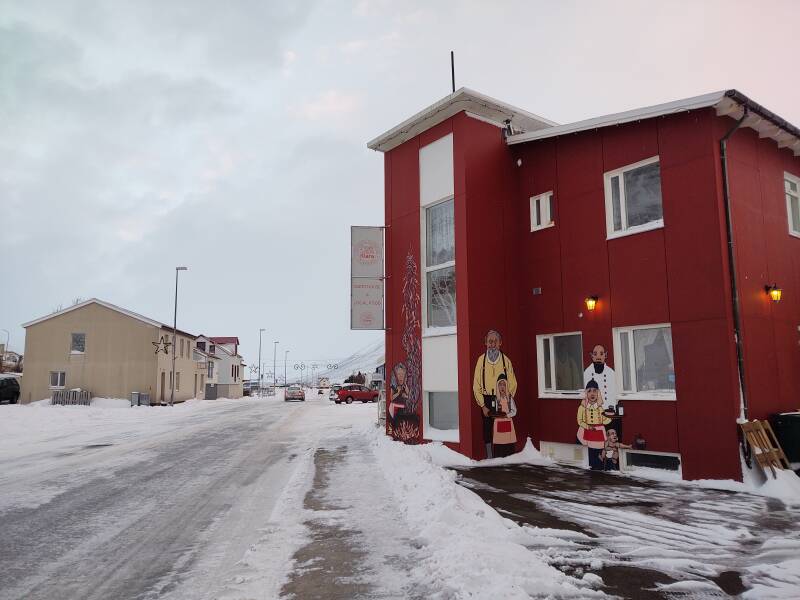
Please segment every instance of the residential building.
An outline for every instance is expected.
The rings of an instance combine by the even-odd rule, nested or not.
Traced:
[[[200,395],[200,388],[194,386],[195,376],[204,374],[200,361],[194,359],[194,335],[178,329],[174,347],[172,344],[172,327],[110,303],[94,298],[22,325],[26,329],[25,350],[25,376],[22,384],[21,399],[23,403],[49,398],[54,390],[71,389],[86,389],[95,397],[129,398],[132,392],[149,394],[153,403],[170,401],[172,376],[172,352],[175,351],[175,401],[180,402]]]
[[[587,465],[592,449],[578,442],[578,413],[586,378],[593,377],[591,352],[601,345],[616,382],[602,381],[607,408],[623,407],[610,423],[622,431],[622,442],[640,447],[625,453],[625,466],[648,465],[677,470],[685,479],[742,477],[737,418],[762,419],[776,412],[797,409],[800,369],[800,130],[734,89],[562,126],[468,89],[460,89],[367,144],[384,154],[386,235],[386,328],[387,394],[396,401],[386,427],[397,439],[442,441],[470,458],[485,458],[484,420],[478,404],[490,401],[499,372],[505,372],[515,398],[517,449],[529,435],[546,456]],[[492,366],[487,385],[485,355]]]
[[[207,389],[207,399],[224,398],[239,398],[243,396],[243,380],[245,364],[238,352],[239,341],[237,337],[209,337],[201,335],[197,339],[198,346],[205,349],[217,362],[215,374],[216,378],[215,390]]]

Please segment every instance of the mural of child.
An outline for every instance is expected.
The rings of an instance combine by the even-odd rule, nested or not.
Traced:
[[[498,457],[508,456],[514,452],[515,446],[517,440],[513,420],[517,413],[516,404],[509,390],[508,379],[506,375],[502,373],[497,378],[495,387],[496,393],[497,415],[493,420],[493,454]]]
[[[623,444],[619,442],[616,430],[612,428],[607,430],[607,437],[603,451],[603,466],[604,470],[619,470],[619,449],[631,449],[630,445]]]
[[[612,421],[603,414],[604,409],[602,395],[596,380],[590,380],[586,385],[584,398],[579,405],[577,413],[577,420],[579,427],[577,433],[578,442],[588,447],[590,469],[603,470],[603,464],[601,456],[607,438],[605,426]]]

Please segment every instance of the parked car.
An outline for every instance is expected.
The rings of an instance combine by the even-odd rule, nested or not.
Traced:
[[[331,388],[329,394],[329,399],[330,401],[334,401],[338,400],[338,393],[337,393],[342,387],[342,386],[338,384],[334,384]]]
[[[342,402],[349,404],[355,400],[359,400],[363,403],[370,402],[378,402],[379,392],[371,389],[366,386],[358,384],[345,384],[337,393],[337,398],[335,401],[338,405]]]
[[[20,394],[20,386],[17,377],[11,376],[4,376],[0,375],[0,403],[6,403],[15,404],[18,402]]]
[[[284,401],[294,400],[305,401],[305,393],[303,388],[299,385],[291,385],[285,390],[285,394]]]

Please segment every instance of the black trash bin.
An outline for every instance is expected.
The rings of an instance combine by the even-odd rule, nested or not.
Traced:
[[[770,418],[771,424],[777,438],[789,462],[794,463],[800,463],[800,412],[791,413],[773,414]]]

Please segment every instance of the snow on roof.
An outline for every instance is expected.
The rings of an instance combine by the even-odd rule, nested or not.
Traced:
[[[556,125],[554,122],[477,92],[463,87],[426,108],[367,143],[368,148],[385,153],[392,149],[458,113],[464,111],[501,126],[508,120],[517,131],[536,131]]]
[[[800,155],[800,129],[763,107],[735,89],[731,89],[655,105],[588,119],[572,123],[511,135],[506,139],[509,145],[550,138],[595,129],[704,108],[714,107],[718,116],[729,116],[737,120],[743,116],[745,109],[749,112],[742,126],[750,127],[759,132],[760,137],[768,137],[776,141],[781,148],[786,147],[790,148],[796,156]]]
[[[173,327],[105,301],[96,298],[92,298],[51,314],[22,324],[22,328],[26,328],[92,304],[96,304],[104,307],[152,326],[172,331]],[[176,332],[192,338],[197,338],[193,334],[180,330]]]

